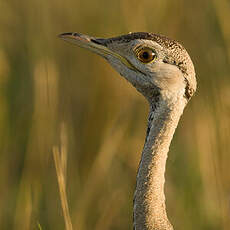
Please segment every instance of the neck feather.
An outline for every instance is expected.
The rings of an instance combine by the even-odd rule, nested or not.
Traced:
[[[164,186],[165,178],[164,176],[168,150],[180,117],[186,104],[186,99],[179,97],[173,101],[167,101],[159,97],[159,101],[150,103],[150,109],[148,126],[146,139],[138,171],[136,189],[134,197],[134,230],[172,230],[173,228],[167,217],[165,203]]]

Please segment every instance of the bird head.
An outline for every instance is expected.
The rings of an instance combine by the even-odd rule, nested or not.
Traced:
[[[196,89],[196,82],[194,66],[186,50],[177,41],[164,37],[164,36],[151,33],[138,32],[106,39],[93,37],[77,33],[64,33],[58,36],[69,42],[90,50],[105,58],[113,67],[117,71],[151,102],[156,95],[161,95],[162,99],[168,101],[180,98],[187,101],[191,98]]]

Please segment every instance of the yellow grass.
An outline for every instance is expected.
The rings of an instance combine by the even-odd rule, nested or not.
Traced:
[[[169,155],[166,174],[166,192],[168,215],[176,229],[229,230],[230,222],[229,214],[230,176],[229,170],[230,154],[230,52],[229,1],[225,0],[199,1],[176,0],[134,1],[127,0],[109,1],[105,0],[95,1],[71,0],[66,1],[54,0],[0,1],[0,192],[0,229],[8,230],[25,230],[38,229],[38,222],[43,230],[57,230],[70,229],[83,230],[94,229],[106,230],[108,229],[132,229],[132,201],[136,173],[145,137],[148,108],[144,99],[102,59],[82,49],[70,45],[58,39],[57,34],[64,32],[75,31],[92,35],[109,37],[133,31],[149,31],[163,34],[181,41],[190,54],[195,65],[198,82],[198,91],[185,110],[173,140]]]
[[[67,158],[67,137],[66,133],[65,126],[66,125],[62,124],[61,129],[61,151],[58,150],[60,149],[56,146],[53,147],[53,154],[58,183],[60,196],[61,203],[65,224],[65,229],[67,230],[71,230],[73,229],[69,211],[67,196],[66,189],[66,178]]]

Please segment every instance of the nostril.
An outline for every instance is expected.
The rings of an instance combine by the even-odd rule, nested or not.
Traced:
[[[107,39],[91,39],[91,43],[92,41],[93,43],[106,46],[106,42],[104,41]]]
[[[80,34],[75,32],[76,33],[72,33],[73,36],[78,37],[80,36]]]
[[[101,44],[98,40],[92,39],[91,38],[91,42],[98,44]]]

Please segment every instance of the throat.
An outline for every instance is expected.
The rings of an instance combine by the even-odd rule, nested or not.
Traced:
[[[145,142],[145,144],[147,140],[152,126],[152,124],[154,117],[154,113],[159,105],[159,97],[157,97],[153,104],[150,105],[150,110],[148,118],[148,121],[146,135]]]
[[[147,132],[145,143],[140,162],[138,171],[136,188],[134,198],[134,230],[171,230],[173,229],[167,217],[165,203],[164,187],[165,179],[165,169],[168,151],[175,130],[186,103],[185,99],[181,98],[174,102],[166,102],[159,97],[158,103],[150,103],[150,108]]]
[[[149,135],[152,124],[154,118],[154,114],[157,109],[160,105],[160,94],[159,90],[155,90],[154,94],[152,94],[150,101],[149,99],[150,110],[148,118],[148,121],[146,135],[145,142],[145,144],[147,140]]]

